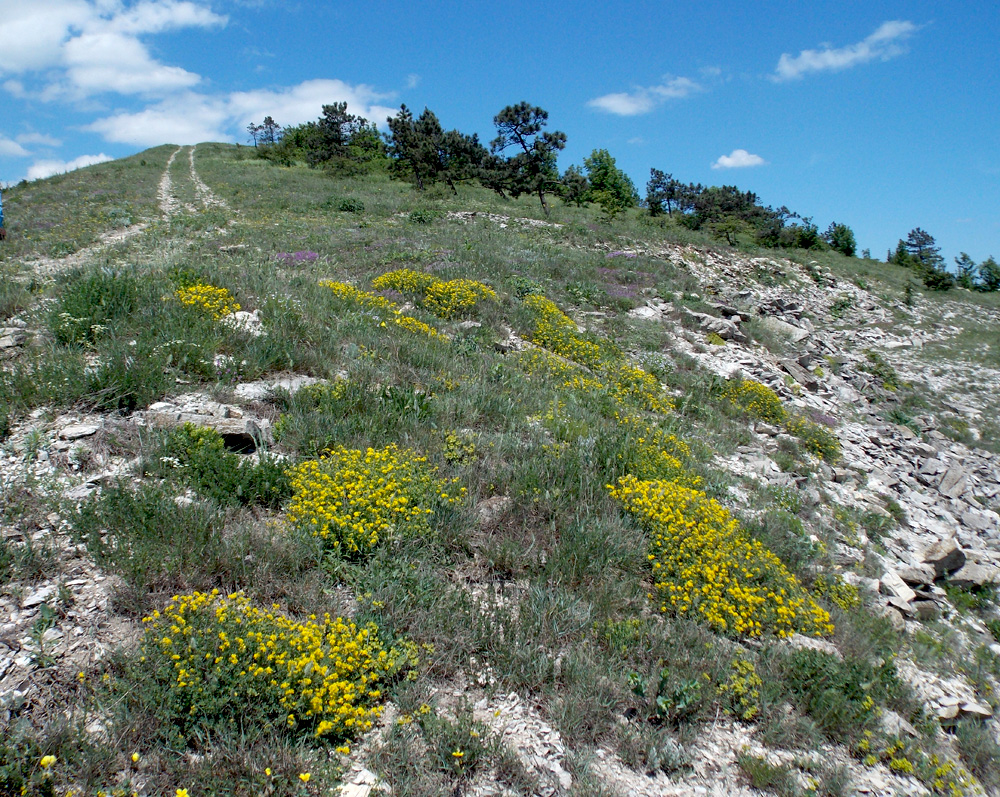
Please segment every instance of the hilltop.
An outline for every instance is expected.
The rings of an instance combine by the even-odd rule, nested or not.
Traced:
[[[506,201],[478,185],[415,187],[377,171],[350,175],[256,158],[246,147],[166,147],[13,189],[4,196],[10,238],[0,249],[0,793],[55,794],[566,794],[1000,794],[1000,606],[1000,294],[926,290],[910,268],[830,251],[732,246],[635,207],[609,214],[552,200],[548,215],[530,195]]]

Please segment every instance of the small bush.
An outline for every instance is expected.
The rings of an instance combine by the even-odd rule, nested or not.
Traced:
[[[648,557],[653,572],[654,592],[650,596],[664,613],[697,614],[718,632],[753,637],[766,633],[788,636],[796,632],[819,636],[833,632],[829,614],[820,607],[782,562],[758,541],[751,539],[725,508],[703,493],[674,483],[625,476],[610,492],[651,536]]]
[[[361,450],[337,447],[320,459],[303,462],[290,471],[293,494],[287,514],[288,519],[294,526],[323,539],[328,546],[348,556],[367,553],[382,539],[405,534],[429,534],[429,519],[437,511],[460,501],[465,492],[455,481],[436,478],[434,469],[427,467],[425,458],[410,450],[391,445],[386,448]]]
[[[765,385],[752,380],[734,379],[725,382],[720,393],[729,403],[753,419],[775,424],[783,423],[787,417],[787,413],[776,393]]]
[[[172,476],[186,486],[222,505],[259,505],[276,507],[291,494],[290,482],[285,465],[270,455],[261,452],[256,460],[227,451],[221,434],[212,429],[186,424],[167,435],[162,446],[154,453],[149,468],[160,475]]]
[[[101,268],[73,275],[62,290],[52,308],[49,319],[49,325],[57,341],[64,344],[92,344],[109,333],[136,309],[140,296],[140,287],[137,278],[130,272]]]
[[[125,597],[131,606],[141,612],[148,592],[155,586],[166,588],[182,583],[182,579],[219,567],[218,560],[223,546],[221,531],[223,519],[216,513],[198,504],[180,506],[163,486],[146,485],[135,491],[122,482],[105,488],[97,495],[85,501],[71,520],[74,535],[84,542],[98,565],[122,576],[128,589]]]
[[[357,214],[365,212],[365,205],[360,199],[345,198],[340,200],[337,206],[338,211]]]
[[[207,313],[215,320],[219,320],[227,315],[238,312],[241,308],[227,289],[207,284],[199,283],[180,288],[174,293],[175,298],[184,305],[197,308]]]
[[[175,596],[164,609],[142,619],[146,626],[141,648],[146,678],[156,685],[160,702],[157,713],[168,718],[179,742],[185,743],[216,726],[226,726],[237,720],[249,735],[289,732],[306,733],[311,737],[346,738],[368,730],[381,712],[382,683],[414,664],[413,653],[384,647],[374,624],[360,628],[352,622],[327,615],[298,622],[272,610],[259,609],[240,593],[223,597],[215,590]]]
[[[819,458],[829,463],[835,463],[840,459],[841,449],[839,439],[825,426],[806,419],[800,416],[789,418],[786,424],[787,431],[794,436],[799,438],[808,451]]]
[[[898,696],[902,688],[893,662],[890,658],[879,662],[863,657],[846,656],[842,661],[829,653],[808,649],[794,651],[783,660],[779,669],[782,691],[807,713],[829,739],[837,742],[858,738],[864,730],[872,727],[879,715],[879,705]]]

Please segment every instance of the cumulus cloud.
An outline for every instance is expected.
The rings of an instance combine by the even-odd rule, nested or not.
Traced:
[[[50,160],[43,160],[35,162],[27,171],[27,180],[35,180],[78,169],[83,167],[114,160],[107,155],[103,153],[96,155],[84,155],[70,161]]]
[[[44,87],[37,95],[44,100],[78,99],[101,93],[160,95],[190,87],[200,81],[200,77],[179,67],[166,65],[156,60],[140,37],[186,28],[207,28],[225,25],[228,19],[212,11],[200,2],[185,0],[144,0],[127,7],[119,0],[48,0],[44,3],[27,3],[22,0],[0,0],[0,74],[25,76],[37,73]],[[8,80],[4,86],[15,95],[25,95],[23,80]]]
[[[30,154],[21,144],[0,134],[0,156],[15,157],[25,157]]]
[[[711,169],[718,169],[743,168],[765,165],[766,161],[761,156],[750,153],[744,149],[735,149],[731,154],[721,156],[712,164]]]
[[[882,23],[877,30],[860,42],[839,48],[823,45],[821,49],[802,50],[796,57],[786,53],[782,54],[772,79],[778,82],[798,79],[808,73],[844,70],[876,60],[887,61],[906,52],[905,41],[920,28],[910,21],[895,20]]]
[[[107,141],[142,146],[153,146],[169,142],[180,145],[211,141],[241,141],[245,139],[245,129],[248,123],[261,121],[265,115],[271,115],[281,126],[298,124],[318,118],[324,104],[347,102],[349,112],[381,124],[397,110],[378,103],[382,100],[391,99],[391,95],[379,93],[367,85],[352,86],[340,80],[319,79],[280,89],[265,89],[221,95],[208,95],[190,91],[169,97],[138,112],[123,112],[97,120],[84,129],[101,134]]]
[[[661,84],[648,87],[639,87],[630,92],[613,93],[592,99],[587,102],[588,107],[622,116],[631,116],[647,113],[668,100],[684,98],[705,89],[702,85],[686,77],[668,77]]]

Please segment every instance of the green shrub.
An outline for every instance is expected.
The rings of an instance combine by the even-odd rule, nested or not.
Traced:
[[[344,198],[339,201],[336,208],[341,212],[345,212],[357,214],[365,212],[365,205],[360,199]]]
[[[65,344],[92,344],[109,333],[132,313],[139,302],[140,288],[138,280],[131,272],[105,268],[99,268],[73,274],[62,289],[49,314],[49,327],[58,341]]]
[[[899,696],[902,689],[895,665],[891,659],[878,662],[862,657],[845,657],[842,661],[832,654],[810,649],[799,649],[784,657],[780,665],[778,678],[784,695],[791,698],[804,713],[808,714],[830,740],[839,742],[859,738],[864,730],[873,727],[879,715],[878,706]]]
[[[182,428],[170,431],[161,446],[154,452],[147,465],[152,472],[174,478],[182,484],[222,505],[257,505],[276,507],[291,494],[290,480],[284,463],[266,453],[260,453],[255,459],[228,451],[221,435],[215,430],[186,423]]]
[[[809,452],[829,463],[835,463],[839,460],[841,451],[839,440],[827,427],[799,416],[793,416],[786,423],[786,428],[789,433],[798,438]]]

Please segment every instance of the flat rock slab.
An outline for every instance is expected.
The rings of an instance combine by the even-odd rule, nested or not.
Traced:
[[[97,424],[82,423],[80,424],[72,424],[65,427],[59,432],[59,437],[65,440],[75,440],[91,436],[97,433],[101,427]]]

